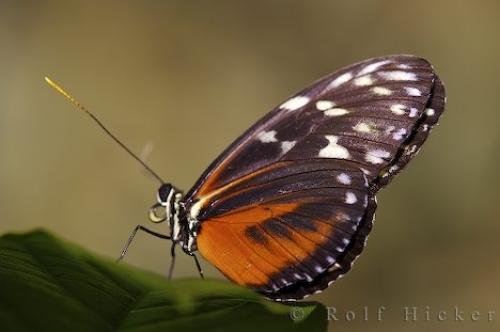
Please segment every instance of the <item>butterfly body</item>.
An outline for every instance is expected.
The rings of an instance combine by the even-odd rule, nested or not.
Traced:
[[[413,56],[397,55],[367,60],[342,69],[318,81],[287,100],[248,129],[214,161],[184,197],[172,185],[163,185],[159,192],[158,203],[166,208],[172,231],[172,240],[191,255],[198,251],[232,281],[253,288],[274,300],[294,300],[318,292],[346,273],[362,250],[372,226],[376,204],[375,194],[398,174],[419,150],[444,109],[445,94],[443,85],[427,61]]]

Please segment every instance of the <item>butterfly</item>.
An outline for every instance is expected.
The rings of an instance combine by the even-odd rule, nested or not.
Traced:
[[[149,219],[155,223],[166,222],[171,232],[165,236],[140,225],[135,228],[122,254],[123,258],[136,232],[141,230],[172,241],[172,272],[176,245],[193,258],[202,274],[196,253],[200,254],[233,282],[253,289],[268,298],[279,301],[296,300],[321,291],[350,270],[353,263],[363,250],[368,235],[372,228],[376,206],[376,193],[390,182],[418,152],[444,110],[445,100],[444,86],[427,60],[411,55],[393,55],[366,60],[343,68],[319,80],[288,99],[250,127],[216,158],[186,194],[157,176],[162,183],[157,193],[157,202],[150,208]]]

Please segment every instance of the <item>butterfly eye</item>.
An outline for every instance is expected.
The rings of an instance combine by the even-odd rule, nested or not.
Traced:
[[[149,209],[149,214],[148,214],[150,221],[154,222],[155,223],[159,223],[164,221],[167,219],[167,215],[165,207],[158,203],[154,205]]]
[[[157,193],[157,201],[164,206],[165,206],[169,203],[168,202],[174,193],[173,186],[169,184],[162,184]]]

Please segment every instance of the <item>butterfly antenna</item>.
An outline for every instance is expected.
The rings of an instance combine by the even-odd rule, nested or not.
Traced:
[[[102,130],[122,148],[131,156],[136,160],[153,176],[162,184],[165,183],[161,177],[155,172],[140,158],[135,154],[123,143],[112,133],[108,130],[104,124],[92,113],[67,92],[58,84],[49,78],[45,76],[45,81],[54,89],[65,97],[80,110],[86,113]]]

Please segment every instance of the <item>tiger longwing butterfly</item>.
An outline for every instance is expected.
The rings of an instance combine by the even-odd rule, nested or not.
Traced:
[[[162,184],[157,193],[157,202],[150,210],[150,221],[169,223],[170,235],[160,234],[138,225],[126,245],[122,257],[136,232],[141,230],[172,241],[172,270],[176,245],[195,258],[200,274],[197,251],[232,281],[252,288],[273,300],[295,300],[320,291],[347,272],[364,247],[374,219],[377,191],[391,181],[417,153],[444,110],[445,89],[428,61],[409,55],[395,55],[366,60],[334,72],[293,96],[258,121],[239,137],[212,163],[186,195],[172,185],[166,183],[110,133],[95,116],[84,108],[56,84],[47,79],[49,83],[91,116],[108,134],[146,167]]]

